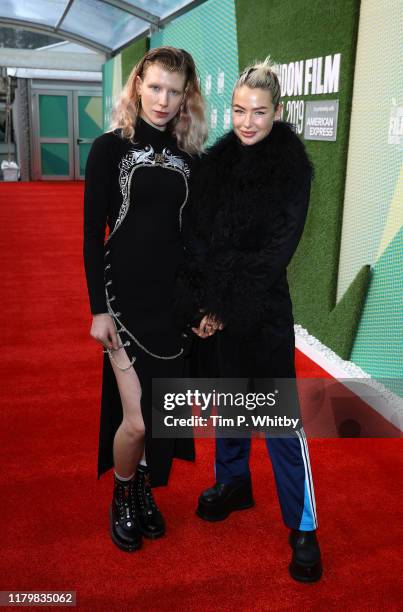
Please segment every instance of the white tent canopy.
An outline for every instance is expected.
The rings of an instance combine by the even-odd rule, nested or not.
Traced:
[[[131,42],[147,34],[150,30],[156,30],[180,14],[201,3],[206,0],[45,0],[0,0],[0,25],[15,26],[55,35],[77,42],[104,53],[109,57]]]
[[[97,53],[73,52],[68,49],[64,51],[55,50],[51,47],[42,50],[22,49],[14,49],[0,48],[0,66],[12,66],[16,68],[58,69],[59,70],[77,70],[101,73],[105,57],[101,54]]]

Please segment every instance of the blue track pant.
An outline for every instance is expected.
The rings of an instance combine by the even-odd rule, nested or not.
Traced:
[[[308,531],[316,529],[318,525],[317,521],[315,500],[309,456],[305,432],[301,429],[296,432],[295,437],[282,438],[266,437],[266,442],[273,469],[282,514],[285,525],[292,529]],[[216,438],[216,456],[215,469],[217,482],[227,484],[234,484],[250,479],[249,460],[251,438]]]

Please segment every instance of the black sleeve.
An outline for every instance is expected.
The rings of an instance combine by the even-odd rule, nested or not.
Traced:
[[[91,311],[93,315],[108,312],[106,301],[104,282],[104,249],[105,233],[109,210],[111,191],[111,166],[109,150],[109,143],[104,135],[95,140],[88,156],[85,173],[84,214],[84,261]]]
[[[311,174],[307,175],[304,180],[282,204],[269,229],[267,243],[259,250],[251,252],[244,252],[233,249],[214,253],[207,263],[207,273],[206,310],[218,316],[225,324],[243,335],[261,326],[267,313],[271,298],[270,290],[279,278],[284,274],[297,248],[303,231],[308,209],[311,181]]]
[[[176,282],[174,310],[178,325],[182,328],[194,324],[197,319],[204,297],[205,279],[203,273],[204,260],[209,246],[201,239],[196,230],[196,221],[194,195],[195,186],[198,182],[199,177],[205,155],[197,155],[192,157],[192,163],[191,178],[189,182],[189,199],[183,210],[182,223],[182,237],[184,248],[184,260],[178,271]]]
[[[193,213],[191,199],[184,211],[182,219],[182,236],[184,247],[184,260],[178,271],[175,290],[175,301],[174,310],[178,325],[183,328],[190,324],[195,323],[200,309],[205,300],[204,295],[205,284],[204,269],[204,261],[208,250],[208,246],[200,237],[195,230],[195,222]]]

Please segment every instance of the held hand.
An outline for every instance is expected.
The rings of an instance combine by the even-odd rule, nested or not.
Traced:
[[[205,339],[206,338],[211,336],[218,330],[222,330],[224,327],[223,323],[213,315],[205,315],[202,319],[200,323],[198,328],[192,327],[192,331],[201,338]]]
[[[119,344],[115,326],[111,315],[106,313],[94,315],[90,332],[91,337],[101,343],[105,348],[109,349],[118,350]]]

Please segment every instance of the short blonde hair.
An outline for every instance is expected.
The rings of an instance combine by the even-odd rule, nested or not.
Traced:
[[[253,89],[258,88],[270,91],[274,108],[276,109],[280,102],[281,94],[281,89],[278,77],[274,69],[274,64],[269,56],[263,61],[256,61],[244,69],[234,86],[233,93],[237,89],[243,86],[246,86]]]
[[[122,92],[112,111],[111,129],[122,129],[122,136],[131,140],[135,137],[135,127],[141,106],[140,98],[136,85],[137,77],[143,78],[148,67],[152,64],[156,63],[169,72],[177,72],[185,76],[185,85],[184,98],[177,116],[170,123],[169,128],[177,140],[179,148],[190,154],[200,153],[207,138],[207,126],[205,117],[204,104],[199,85],[195,63],[191,55],[186,50],[165,46],[152,49],[148,51],[133,69],[130,74]]]

